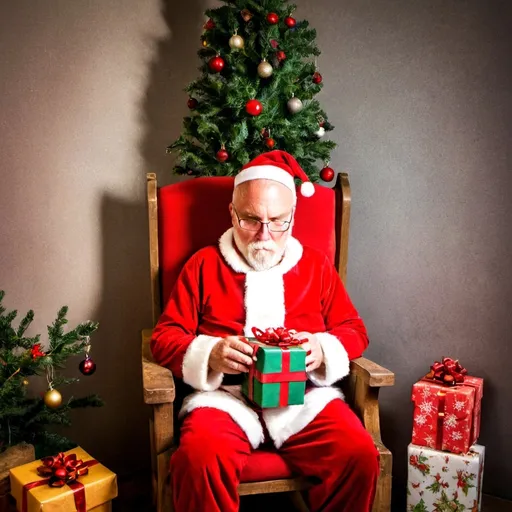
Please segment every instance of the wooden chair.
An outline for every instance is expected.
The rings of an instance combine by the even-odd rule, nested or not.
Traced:
[[[153,326],[157,320],[184,263],[197,249],[214,243],[231,224],[228,208],[233,188],[233,179],[228,177],[204,177],[158,188],[155,173],[147,174],[147,187]],[[173,379],[171,371],[153,362],[149,345],[151,328],[142,332],[142,357],[144,400],[153,409],[150,423],[153,499],[158,512],[172,511],[171,487],[168,479],[170,456],[177,446],[176,431],[176,418],[182,399],[181,382]],[[351,198],[348,175],[340,174],[333,190],[316,185],[316,194],[311,198],[298,197],[294,234],[303,244],[316,246],[326,252],[338,269],[341,279],[345,282],[347,267],[349,223]],[[360,417],[366,429],[372,436],[380,454],[380,470],[373,512],[390,512],[391,498],[392,453],[381,442],[378,397],[380,387],[394,385],[394,374],[364,357],[351,361],[350,375],[341,383],[347,401]],[[282,492],[292,492],[294,501],[301,510],[307,510],[299,493],[312,484],[308,480],[282,472],[259,481],[244,482],[244,473],[239,488],[240,495]],[[248,465],[259,456],[282,458],[277,454],[263,454],[256,450],[249,458]]]

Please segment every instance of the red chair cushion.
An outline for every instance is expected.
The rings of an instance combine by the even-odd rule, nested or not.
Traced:
[[[261,449],[254,452],[250,455],[246,464],[242,471],[241,478],[241,482],[243,483],[290,478],[294,476],[292,472],[282,457],[276,452],[269,449]]]
[[[181,269],[189,257],[198,250],[208,245],[216,244],[219,238],[232,224],[227,205],[231,202],[234,181],[233,177],[201,177],[166,186],[158,189],[159,235],[160,275],[162,299],[162,306],[166,303]],[[323,251],[334,264],[335,252],[335,199],[334,190],[315,184],[315,194],[308,199],[299,194],[293,235],[300,240],[303,245],[311,246]]]

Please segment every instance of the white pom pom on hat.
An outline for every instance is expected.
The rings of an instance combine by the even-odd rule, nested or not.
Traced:
[[[308,177],[293,156],[286,152],[281,150],[274,150],[261,154],[243,166],[241,170],[235,178],[235,187],[244,182],[259,179],[267,179],[279,182],[284,185],[292,191],[295,197],[296,195],[295,178],[301,179],[302,183],[300,187],[300,192],[303,197],[311,197],[315,191],[314,185],[309,181]]]

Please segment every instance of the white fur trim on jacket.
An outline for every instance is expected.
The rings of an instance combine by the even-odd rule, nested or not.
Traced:
[[[248,264],[240,253],[237,251],[233,237],[233,228],[229,228],[219,239],[219,249],[227,264],[235,271],[241,273],[246,273],[255,271]],[[260,276],[266,274],[275,275],[283,275],[294,267],[302,258],[303,250],[302,246],[298,240],[291,236],[287,239],[287,242],[283,258],[279,264],[266,271],[260,271],[256,273]]]
[[[198,392],[188,396],[185,400],[179,414],[180,418],[189,413],[193,410],[200,407],[207,407],[221,410],[229,414],[245,433],[253,449],[256,449],[264,440],[264,435],[262,426],[256,413],[245,404],[227,392],[219,390],[220,391]]]
[[[274,443],[275,447],[279,449],[288,438],[299,432],[315,418],[325,407],[330,402],[335,399],[344,399],[343,393],[339,389],[331,387],[323,387],[321,388],[315,388],[305,394],[305,404],[278,408],[267,409],[263,411],[263,418],[267,427],[270,436]]]
[[[204,335],[198,335],[191,343],[187,349],[183,361],[182,369],[184,382],[199,391],[213,391],[220,387],[223,379],[223,373],[210,370],[208,363],[211,351],[216,343],[223,338]]]
[[[350,367],[350,363],[347,352],[338,338],[328,333],[316,333],[315,335],[320,343],[324,356],[324,364],[322,370],[318,369],[308,373],[309,378],[316,386],[329,386],[340,380],[349,374]]]
[[[246,316],[244,330],[245,336],[254,336],[251,329],[254,327],[264,330],[271,327],[275,328],[285,325],[285,309],[284,284],[282,275],[271,274],[267,271],[254,272],[246,273],[245,286],[245,306]]]

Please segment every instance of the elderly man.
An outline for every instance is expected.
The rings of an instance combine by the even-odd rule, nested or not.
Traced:
[[[154,332],[151,345],[155,360],[197,391],[187,397],[180,412],[182,420],[180,444],[171,461],[175,512],[236,512],[239,506],[237,488],[243,468],[251,452],[263,443],[271,442],[294,471],[308,477],[316,477],[318,483],[309,490],[307,500],[311,511],[338,512],[342,511],[365,512],[371,509],[378,473],[378,453],[360,421],[344,402],[341,392],[331,385],[349,374],[349,360],[361,356],[368,343],[366,329],[333,266],[321,252],[301,245],[292,235],[296,198],[294,178],[302,179],[302,194],[311,195],[312,184],[293,157],[283,151],[273,151],[260,156],[245,166],[236,177],[232,202],[229,206],[233,227],[223,234],[218,245],[201,249],[186,263]],[[243,398],[227,391],[223,386],[226,376],[241,376],[253,364],[252,349],[244,336],[251,336],[252,327],[263,329],[282,326],[297,331],[307,352],[306,365],[308,382],[304,405],[258,410]]]

